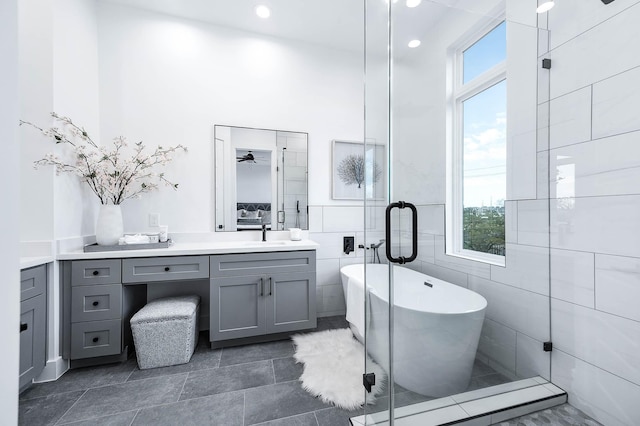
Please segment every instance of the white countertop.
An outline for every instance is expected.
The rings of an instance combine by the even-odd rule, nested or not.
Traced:
[[[24,269],[41,265],[55,261],[54,257],[49,255],[50,256],[28,256],[20,257],[20,269]]]
[[[80,250],[67,252],[58,254],[56,260],[72,260],[118,258],[148,257],[194,255],[267,252],[306,250],[315,250],[319,245],[311,240],[289,241],[291,240],[274,240],[264,242],[258,241],[236,241],[214,242],[178,242],[174,243],[168,248],[153,249],[109,251],[99,252],[90,252],[86,253]]]

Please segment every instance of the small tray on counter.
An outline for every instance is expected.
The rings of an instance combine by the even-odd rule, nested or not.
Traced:
[[[137,250],[157,249],[166,248],[170,246],[171,241],[170,239],[165,242],[151,243],[128,244],[118,245],[99,245],[96,243],[84,246],[84,252],[95,252],[114,251]]]

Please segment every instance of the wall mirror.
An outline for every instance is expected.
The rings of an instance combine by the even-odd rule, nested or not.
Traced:
[[[269,230],[286,230],[292,228],[308,229],[307,133],[220,125],[214,125],[214,145],[215,231],[239,231],[261,229],[264,224]]]

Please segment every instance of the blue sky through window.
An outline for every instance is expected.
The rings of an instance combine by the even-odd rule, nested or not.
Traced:
[[[463,82],[465,84],[489,69],[506,59],[506,22],[503,22],[463,52]]]

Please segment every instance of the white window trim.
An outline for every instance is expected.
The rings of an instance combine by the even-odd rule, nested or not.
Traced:
[[[447,110],[446,114],[447,138],[447,178],[445,242],[445,254],[470,260],[501,266],[506,266],[506,256],[497,255],[469,250],[463,248],[463,191],[463,180],[462,159],[463,151],[461,142],[462,118],[462,103],[466,100],[499,83],[507,78],[507,70],[506,59],[473,79],[467,83],[463,85],[463,52],[485,36],[504,21],[504,16],[497,24],[494,20],[490,25],[486,25],[479,31],[472,32],[472,36],[449,49],[447,64]]]

